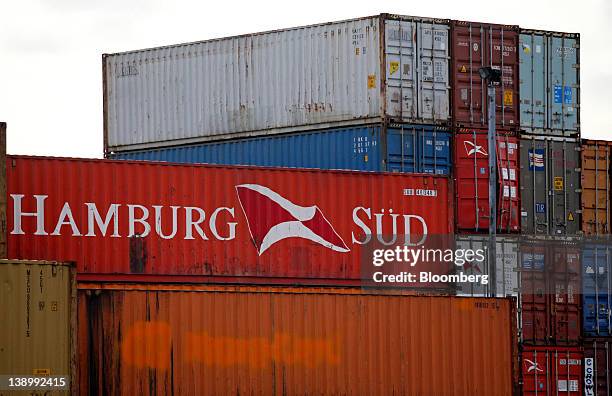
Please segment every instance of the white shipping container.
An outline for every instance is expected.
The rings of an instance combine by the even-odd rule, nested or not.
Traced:
[[[449,120],[449,84],[448,80],[449,34],[449,21],[386,15],[378,16],[136,51],[103,55],[105,152],[148,148],[248,136],[291,132],[370,122],[379,122],[385,119],[401,122],[443,124]]]

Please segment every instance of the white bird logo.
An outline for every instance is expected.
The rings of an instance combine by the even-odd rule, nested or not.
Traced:
[[[466,150],[468,156],[478,153],[484,155],[484,156],[488,156],[487,152],[483,149],[483,146],[476,145],[476,144],[466,140],[465,142],[464,140],[464,146]]]
[[[531,366],[529,366],[527,371],[530,372],[535,370],[537,373],[537,371],[541,372],[545,371],[540,368],[539,367],[538,363],[532,361],[528,359],[525,359],[525,361]]]

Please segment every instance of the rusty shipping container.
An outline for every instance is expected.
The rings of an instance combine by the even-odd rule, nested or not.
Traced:
[[[80,283],[79,288],[79,316],[88,319],[79,322],[79,383],[91,395],[122,394],[178,394],[219,395],[233,394],[338,395],[358,394],[381,395],[512,395],[518,376],[518,356],[514,331],[514,302],[510,299],[469,298],[371,294],[359,289],[325,288],[304,288],[119,284],[94,284]]]
[[[449,21],[407,16],[382,14],[375,16],[156,48],[103,55],[104,148],[106,153],[243,137],[340,127],[385,121],[433,124],[450,123],[449,84]]]
[[[452,234],[453,212],[448,178],[440,176],[344,171],[329,171],[173,164],[163,163],[10,156],[7,160],[8,199],[9,256],[68,260],[77,262],[80,279],[116,279],[205,282],[251,282],[256,279],[268,283],[309,283],[354,284],[360,280],[360,267],[366,257],[361,255],[370,242],[393,243],[416,242],[424,236]]]
[[[525,347],[521,353],[522,396],[556,396],[563,395],[582,396],[583,384],[583,371],[582,360],[584,355],[582,349],[578,347],[567,347],[552,346],[548,347]]]
[[[488,144],[486,131],[482,130],[459,129],[456,133],[454,139],[454,169],[456,204],[456,228],[458,232],[483,232],[488,230],[489,224],[489,189]],[[520,229],[519,204],[519,161],[518,138],[498,132],[497,145],[497,157],[498,188],[497,197],[497,228],[499,233],[517,233]]]
[[[584,340],[583,346],[584,350],[584,396],[608,396],[612,394],[612,338],[589,338]]]
[[[579,142],[575,139],[567,138],[530,135],[522,135],[520,141],[520,154],[521,222],[521,229],[524,234],[535,235],[553,235],[557,236],[574,235],[580,233],[580,178],[581,166]]]
[[[520,317],[519,324],[521,343],[528,345],[578,345],[582,338],[582,328],[581,277],[582,271],[580,246],[576,241],[565,238],[553,239],[522,239],[519,248],[520,269],[519,284]]]
[[[77,316],[75,270],[73,265],[54,262],[10,260],[0,260],[0,324],[0,375],[12,375],[16,376],[31,375],[60,376],[66,377],[68,388],[76,395],[76,383],[70,383],[74,379],[76,360],[76,322]],[[68,390],[50,392],[44,394],[69,394]],[[0,394],[6,394],[1,389]]]
[[[451,59],[452,99],[452,119],[455,127],[476,128],[487,128],[488,107],[486,82],[479,77],[479,67],[490,66],[501,71],[501,83],[497,86],[496,104],[497,128],[509,130],[516,130],[519,125],[519,61],[517,48],[519,39],[518,26],[510,26],[461,21],[451,21],[451,31],[452,53]]]
[[[612,142],[599,140],[583,140],[581,144],[581,184],[582,192],[581,196],[582,208],[582,231],[587,235],[603,235],[610,234],[610,197],[609,193],[610,185],[610,161],[612,153]]]

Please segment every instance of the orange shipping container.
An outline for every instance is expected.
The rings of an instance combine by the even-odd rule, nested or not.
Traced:
[[[588,235],[610,234],[610,202],[609,198],[610,178],[610,156],[612,153],[612,142],[596,140],[583,140],[581,145],[582,169],[581,175],[582,179],[582,231]]]
[[[79,382],[91,394],[159,395],[181,394],[214,395],[244,394],[323,395],[511,395],[518,376],[513,300],[498,299],[375,294],[356,289],[258,287],[254,286],[218,286],[99,284],[83,284],[79,285]]]

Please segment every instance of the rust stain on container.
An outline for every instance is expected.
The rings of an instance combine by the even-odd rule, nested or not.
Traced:
[[[581,146],[581,156],[582,170],[581,174],[582,196],[582,230],[585,234],[593,235],[610,234],[610,198],[608,193],[610,186],[610,157],[612,153],[612,142],[597,140],[583,140]]]
[[[469,395],[511,395],[518,376],[514,313],[514,302],[510,299],[411,296],[391,293],[375,294],[354,288],[317,288],[213,286],[154,284],[79,284],[79,313],[84,319],[79,322],[80,367],[79,384],[92,395],[101,394],[192,394],[207,395],[250,394],[318,395],[322,394]]]
[[[70,264],[36,261],[0,260],[0,357],[0,375],[39,375],[68,376],[74,379],[76,360],[76,295],[75,268]],[[41,394],[69,394],[69,391],[55,391],[47,393],[41,390]],[[77,394],[77,385],[74,381],[71,385],[72,393]],[[8,394],[0,390],[0,395]]]

